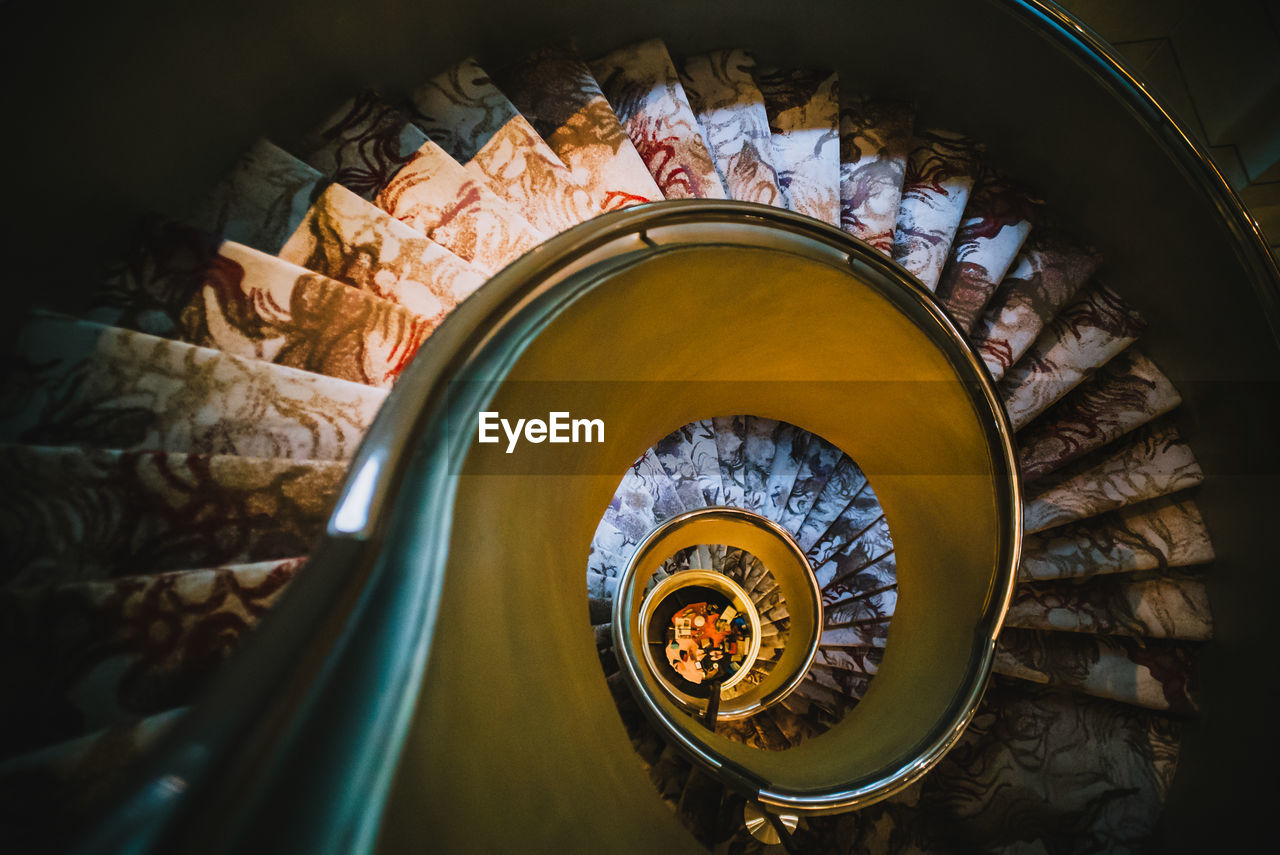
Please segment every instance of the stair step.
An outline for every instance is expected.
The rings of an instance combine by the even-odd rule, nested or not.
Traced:
[[[815,657],[815,663],[822,664],[830,668],[868,675],[873,675],[878,672],[879,665],[883,657],[883,649],[868,647],[863,649],[853,648],[819,648]]]
[[[823,564],[815,571],[815,575],[822,588],[824,602],[835,602],[847,597],[884,589],[897,583],[896,555],[891,549],[868,560],[860,551],[843,553]]]
[[[979,840],[989,844],[1035,841],[1021,851],[1048,851],[1045,845],[1070,840],[1088,840],[1089,849],[1101,852],[1139,851],[1154,828],[1177,763],[1180,731],[1165,715],[1056,689],[993,682],[976,714],[957,744],[926,778],[920,800],[930,830],[943,832],[942,840]],[[948,848],[938,840],[924,838],[924,829],[896,828],[895,837],[922,840],[922,850]]]
[[[594,570],[589,570],[587,578],[588,591],[591,596],[612,598],[616,595],[617,585],[619,580],[617,575],[604,576]]]
[[[752,600],[762,618],[772,622],[788,616],[789,612],[783,603],[780,590],[775,583],[766,590],[752,593]]]
[[[813,668],[795,689],[795,693],[821,708],[830,714],[837,716],[856,704],[861,695],[851,694],[850,690],[857,691],[858,687],[851,679],[847,685],[836,681],[834,675],[841,672],[826,672],[819,668]]]
[[[995,673],[1043,685],[1059,687],[1135,706],[1190,716],[1198,711],[1195,690],[1196,679],[1194,653],[1186,644],[1103,637],[1072,633],[1007,629],[1001,633],[993,667]]]
[[[321,173],[269,142],[260,139],[241,157],[233,171],[216,187],[192,222],[198,227],[281,258],[398,303],[437,324],[462,299],[476,289],[491,270],[472,265],[408,225],[401,223],[340,185],[328,182]],[[460,221],[474,224],[475,210],[459,212]]]
[[[483,273],[492,274],[544,241],[547,235],[535,228],[511,205],[455,160],[437,144],[428,140],[396,174],[375,200],[378,207],[445,247]]]
[[[346,463],[229,456],[14,446],[0,446],[0,473],[10,488],[0,500],[0,540],[4,547],[4,587],[27,587],[181,569],[263,561],[307,554],[324,527],[346,470]]]
[[[660,523],[672,518],[687,510],[678,493],[675,484],[658,461],[656,453],[650,449],[631,467],[637,486],[646,490],[652,501],[655,521]]]
[[[780,425],[776,420],[747,416],[743,448],[744,509],[768,516],[771,509],[768,488],[768,482],[778,448],[776,437]]]
[[[1094,578],[1025,583],[1018,586],[1006,617],[1005,626],[1029,629],[1076,632],[1098,635],[1117,635],[1144,638],[1206,641],[1213,637],[1206,582],[1196,574],[1167,572],[1151,576],[1109,575]]]
[[[785,200],[780,187],[774,160],[770,128],[763,97],[754,79],[755,60],[743,50],[716,50],[686,59],[680,69],[680,79],[705,136],[713,161],[730,199],[785,207]]]
[[[865,695],[870,681],[870,676],[860,673],[838,669],[815,663],[806,679],[822,687],[840,695],[847,701],[858,701]]]
[[[715,433],[715,439],[722,484],[720,502],[730,507],[741,508],[746,506],[745,483],[745,453],[747,416],[717,416],[711,420]]]
[[[728,548],[717,570],[741,584],[745,583],[748,574],[754,565],[749,562],[747,554],[740,548]]]
[[[837,626],[829,625],[823,629],[820,641],[821,646],[827,648],[840,648],[851,647],[855,648],[876,647],[881,648],[885,647],[888,631],[888,621],[881,621]]]
[[[1049,409],[1017,437],[1017,456],[1024,483],[1030,483],[1102,447],[1177,407],[1181,402],[1181,397],[1171,382],[1150,359],[1135,347],[1130,347],[1106,364],[1091,377]]]
[[[1204,475],[1192,451],[1175,428],[1168,424],[1140,429],[1115,449],[1102,451],[1102,459],[1084,459],[1036,483],[1036,491],[1024,506],[1024,533],[1034,533],[1190,488],[1202,482]]]
[[[1195,565],[1213,561],[1214,553],[1207,529],[1196,504],[1184,496],[1174,495],[1153,500],[1024,537],[1019,579],[1026,581],[1041,581]]]
[[[816,572],[819,583],[824,585],[830,582],[839,582],[854,573],[864,574],[872,572],[889,579],[895,571],[894,548],[892,536],[885,518],[880,513],[869,526],[848,539],[841,547],[816,566],[821,569]],[[828,578],[827,573],[834,571],[835,575]]]
[[[726,190],[716,170],[702,131],[665,45],[659,38],[616,50],[590,63],[590,69],[656,183],[664,198],[727,198]]]
[[[691,423],[673,432],[655,444],[654,448],[659,461],[670,478],[682,504],[688,509],[722,504],[721,495],[723,487],[719,469],[714,428],[709,419]]]
[[[809,512],[795,533],[796,544],[804,551],[819,561],[826,545],[834,542],[838,535],[833,535],[831,542],[822,540],[843,513],[857,497],[870,491],[866,476],[853,460],[843,454],[841,459],[814,500]],[[874,502],[874,492],[870,497]]]
[[[779,751],[790,747],[790,742],[771,717],[764,715],[751,716],[748,722],[753,728],[759,740],[760,745],[764,750]]]
[[[1090,279],[1101,263],[1101,257],[1093,250],[1053,231],[1037,230],[1029,239],[973,328],[971,342],[994,379],[999,381],[1007,370],[1032,346],[1041,331]]]
[[[871,594],[860,593],[849,598],[836,601],[825,606],[824,613],[825,620],[832,625],[840,625],[870,620],[888,619],[892,617],[897,605],[897,592],[896,586]]]
[[[972,332],[984,309],[1011,268],[1030,234],[1041,203],[1016,181],[994,170],[984,168],[966,209],[937,288],[937,295],[961,331],[967,335]]]
[[[7,417],[0,424],[0,441],[55,445],[79,445],[198,454],[231,454],[304,460],[343,460],[351,455],[386,397],[383,390],[153,336],[45,313],[36,313],[19,331],[13,372],[3,404]]]
[[[915,116],[915,106],[911,103],[862,96],[842,97],[840,117],[840,172],[841,228],[887,256],[891,255]]]
[[[579,181],[473,59],[467,59],[437,75],[412,93],[415,110],[412,120],[459,163],[513,205],[536,229],[552,235],[591,218],[601,210],[601,205]]]
[[[762,443],[771,442],[773,446],[772,460],[763,487],[763,497],[760,513],[776,522],[781,522],[786,511],[788,501],[799,474],[809,442],[809,434],[794,425],[775,422],[771,437],[758,439]],[[769,420],[754,419],[758,424]],[[749,444],[748,453],[752,450]]]
[[[302,224],[313,203],[328,182],[320,172],[266,140],[258,140],[243,153],[232,168],[208,195],[191,219],[191,224],[203,230],[271,254],[276,254]]]
[[[895,231],[892,257],[931,290],[935,290],[977,176],[982,147],[963,135],[941,130],[919,131],[911,144]]]
[[[864,478],[863,485],[827,529],[813,544],[806,555],[813,566],[819,566],[836,554],[847,549],[865,556],[868,560],[893,549],[892,538],[883,517],[883,511],[874,492]]]
[[[775,705],[765,710],[761,715],[767,716],[773,725],[779,731],[790,746],[800,745],[804,740],[819,735],[820,731],[803,718],[792,713],[781,706]]]
[[[433,329],[485,280],[485,274],[439,244],[338,184],[330,184],[321,192],[278,253],[280,258],[401,306],[428,322]]]
[[[0,720],[4,721],[2,754],[31,750],[36,742],[68,739],[136,717],[150,715],[193,702],[205,682],[281,594],[306,559],[292,559],[0,592],[0,610],[7,616],[1,632],[4,649],[25,651],[6,671],[7,697],[0,702]]]
[[[612,577],[620,575],[630,560],[639,542],[662,521],[676,515],[683,509],[674,486],[651,451],[627,471],[593,537],[588,567],[603,576]]]
[[[1095,284],[1083,292],[1048,324],[1025,355],[1009,369],[1000,382],[998,388],[1014,430],[1019,430],[1095,371],[1135,341],[1145,329],[1146,323],[1136,311],[1111,290]]]
[[[783,528],[791,532],[797,532],[813,508],[815,502],[844,456],[841,450],[815,434],[810,434],[803,458],[786,504],[786,509],[778,521]]]
[[[602,203],[602,210],[612,210],[641,202],[661,200],[663,196],[640,155],[630,140],[589,68],[573,48],[565,46],[543,48],[520,59],[498,76],[498,85],[572,173],[576,181]]]
[[[770,127],[774,163],[777,169],[780,187],[790,209],[839,227],[841,223],[839,105],[837,74],[827,70],[792,69],[758,70],[756,77],[765,105]]]
[[[235,242],[222,240],[178,224],[154,219],[145,225],[121,269],[98,296],[96,319],[232,354],[388,389],[433,328],[431,324],[388,301]]]
[[[306,154],[303,159],[312,167],[367,200],[373,200],[426,140],[426,135],[409,122],[405,114],[387,104],[375,90],[366,89],[347,101],[299,146]]]
[[[772,578],[763,562],[754,555],[749,555],[747,560],[748,570],[742,586],[750,593],[763,588],[767,582],[772,585]]]

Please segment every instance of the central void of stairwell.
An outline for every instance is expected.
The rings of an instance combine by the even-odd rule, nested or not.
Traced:
[[[628,674],[640,674],[628,687],[640,695],[655,690],[713,731],[750,747],[779,750],[824,733],[860,702],[882,660],[898,595],[895,551],[887,520],[868,477],[850,455],[818,435],[790,423],[760,416],[717,416],[681,426],[648,449],[624,474],[597,528],[588,563],[588,590],[603,587],[613,618],[608,634],[598,633]],[[731,630],[734,618],[742,625],[744,640],[730,645],[741,661],[733,662],[715,629]],[[710,638],[703,627],[677,623],[676,618],[712,620]],[[782,732],[785,740],[762,739],[761,728]],[[721,684],[712,692],[703,683],[703,676]]]

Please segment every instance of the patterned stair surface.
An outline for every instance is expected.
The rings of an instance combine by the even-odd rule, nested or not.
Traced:
[[[1045,202],[986,159],[981,141],[918,121],[914,105],[858,91],[820,68],[765,68],[740,48],[676,57],[657,39],[589,58],[562,43],[486,71],[472,58],[435,72],[400,105],[368,90],[339,105],[291,154],[265,140],[254,143],[188,219],[148,218],[82,320],[37,311],[18,332],[11,375],[0,395],[0,531],[5,557],[0,593],[4,701],[0,703],[0,809],[17,842],[56,814],[65,830],[93,816],[130,762],[167,729],[304,566],[356,446],[397,377],[432,331],[493,273],[549,237],[610,209],[667,198],[726,198],[786,207],[843,229],[901,264],[935,294],[991,372],[1014,426],[1026,494],[1024,555],[990,690],[960,743],[920,784],[864,811],[803,821],[795,841],[814,851],[905,852],[1011,847],[1017,851],[1121,851],[1139,848],[1155,824],[1178,759],[1178,718],[1196,714],[1195,648],[1213,635],[1203,570],[1215,555],[1193,495],[1204,474],[1169,416],[1181,397],[1156,364],[1135,346],[1146,325],[1119,283],[1095,280],[1103,260],[1082,240],[1055,230]],[[826,618],[816,659],[793,694],[755,716],[722,724],[726,736],[762,750],[781,751],[831,728],[867,691],[892,636],[897,587],[892,537],[871,484],[850,455],[796,426],[748,414],[719,415],[673,429],[628,469],[593,538],[585,575],[601,663],[637,752],[661,794],[700,840],[725,853],[761,849],[742,829],[741,798],[695,769],[646,722],[618,672],[607,618],[618,575],[645,534],[677,513],[712,506],[742,507],[782,525],[807,555],[821,587]],[[706,544],[672,557],[660,574],[711,568],[743,583],[763,616],[761,675],[789,644],[790,613],[768,568],[731,544]]]

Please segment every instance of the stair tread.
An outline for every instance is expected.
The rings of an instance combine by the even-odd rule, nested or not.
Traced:
[[[709,419],[690,423],[666,436],[654,446],[657,458],[671,479],[677,494],[687,509],[721,504],[722,485],[713,426]]]
[[[809,441],[809,433],[793,425],[774,421],[772,434],[766,438],[760,436],[760,427],[766,420],[753,418],[752,430],[760,443],[771,442],[773,447],[770,464],[762,490],[761,513],[775,522],[782,522],[792,490],[797,480]],[[752,454],[752,446],[748,445],[748,455]]]
[[[796,544],[804,551],[818,560],[837,542],[838,534],[824,540],[831,528],[857,497],[869,493],[867,477],[852,459],[842,454],[841,458],[815,498],[809,511],[795,533]],[[870,500],[875,503],[874,493],[870,492]]]
[[[887,522],[877,504],[875,519],[867,527],[848,537],[837,541],[838,551],[829,554],[817,567],[823,568],[815,573],[821,584],[841,581],[853,574],[867,575],[872,574],[888,579],[896,572],[893,538]],[[829,579],[825,575],[833,564],[835,575]],[[866,516],[871,516],[872,512],[868,511]]]
[[[891,548],[868,559],[864,550],[849,550],[830,559],[815,570],[815,576],[821,586],[824,600],[832,602],[865,593],[880,590],[897,583],[896,556]]]
[[[617,49],[590,63],[591,70],[661,192],[664,198],[727,198],[726,190],[717,172],[704,136],[665,44],[659,38]]]
[[[380,208],[448,249],[484,273],[492,274],[544,241],[547,235],[533,227],[514,207],[429,139],[396,174],[375,200]]]
[[[1104,446],[1177,407],[1182,398],[1167,376],[1136,347],[1129,347],[1051,407],[1017,436],[1017,455],[1024,482],[1030,483]]]
[[[804,451],[804,457],[800,465],[783,513],[778,521],[783,528],[792,532],[797,532],[825,487],[827,482],[843,457],[843,451],[815,434],[811,434]]]
[[[1001,633],[993,666],[995,673],[1044,685],[1051,685],[1135,706],[1189,716],[1196,712],[1194,654],[1185,643],[1166,643],[1117,637],[1109,638],[1079,633],[1048,632],[1011,628]]]
[[[383,390],[155,336],[46,313],[37,313],[19,330],[15,360],[3,407],[8,416],[0,422],[0,440],[50,445],[90,445],[124,449],[338,461],[351,455],[385,398]]]
[[[1155,575],[1105,575],[1092,578],[1026,583],[1018,586],[1006,616],[1005,626],[1033,629],[1077,632],[1098,635],[1118,635],[1142,638],[1206,641],[1213,636],[1206,584],[1200,576],[1184,572],[1166,571]]]
[[[1113,291],[1100,285],[1093,285],[1082,292],[1049,323],[1023,357],[1010,368],[999,382],[998,388],[1014,431],[1019,430],[1104,364],[1138,339],[1147,325],[1138,313]]]
[[[220,182],[191,221],[197,227],[270,254],[399,303],[437,323],[461,300],[479,286],[490,269],[474,266],[409,225],[399,222],[340,185],[329,182],[321,173],[266,140],[259,140],[243,154],[232,171]],[[462,213],[463,222],[474,225],[475,211]]]
[[[1013,265],[1031,232],[1041,203],[1024,187],[1009,177],[985,167],[981,172],[958,229],[936,291],[939,298],[961,331],[967,335],[972,332],[986,306]]]
[[[786,207],[773,158],[771,134],[763,97],[753,77],[755,60],[745,51],[735,49],[715,51],[687,58],[680,68],[680,79],[705,136],[713,161],[731,199]]]
[[[980,840],[992,845],[1016,841],[1086,839],[1099,851],[1117,851],[1134,847],[1152,833],[1176,766],[1179,743],[1178,729],[1164,716],[1141,709],[1050,689],[994,684],[956,747],[938,764],[923,784],[919,804],[929,811],[931,824],[963,839]]]
[[[892,549],[893,542],[878,499],[864,475],[863,485],[853,496],[837,517],[809,548],[807,556],[813,566],[819,566],[832,556],[847,549],[858,552],[869,560]]]
[[[242,153],[234,166],[212,190],[190,219],[194,226],[271,254],[277,254],[303,222],[313,202],[327,183],[322,173],[266,140],[258,140]]]
[[[711,420],[715,433],[715,438],[722,484],[721,503],[738,509],[746,506],[745,486],[745,476],[746,416],[717,416]]]
[[[982,147],[963,135],[941,130],[919,131],[911,144],[895,230],[892,257],[931,290],[935,290],[976,178]]]
[[[857,648],[874,647],[881,648],[885,647],[888,633],[888,621],[865,623],[836,626],[825,626],[821,634],[820,646],[834,648],[852,647]]]
[[[629,467],[593,537],[588,567],[606,577],[617,577],[626,566],[640,541],[657,526],[660,519],[668,519],[682,510],[675,488],[651,451],[646,453],[637,463]]]
[[[515,108],[474,59],[468,58],[432,78],[411,94],[415,109],[412,120],[459,163],[517,208],[534,227],[547,234],[555,234],[593,217],[602,206]]]
[[[887,256],[891,256],[915,115],[915,106],[911,103],[860,96],[845,97],[842,93],[840,108],[840,177],[841,227]]]
[[[235,242],[225,241],[179,224],[154,219],[146,224],[121,268],[98,295],[94,319],[252,359],[256,359],[381,388],[390,387],[434,326],[392,302]]]
[[[409,121],[405,114],[385,102],[375,90],[365,89],[344,103],[302,142],[301,149],[307,153],[303,158],[310,166],[368,200],[374,199],[426,140],[426,135]]]
[[[542,49],[522,57],[496,77],[499,87],[569,169],[578,183],[586,188],[602,205],[602,210],[612,210],[641,202],[661,200],[663,196],[643,160],[626,133],[588,66],[572,47],[561,45]]]
[[[1102,459],[1084,459],[1037,482],[1033,493],[1024,506],[1024,532],[1031,534],[1183,490],[1201,483],[1204,475],[1190,447],[1172,425],[1142,428],[1126,439],[1117,448],[1104,450]]]
[[[975,325],[970,337],[972,344],[995,380],[1000,380],[1004,374],[1032,345],[1042,330],[1085,284],[1101,264],[1101,258],[1090,248],[1052,231],[1037,230],[1029,239]]]
[[[1019,578],[1025,581],[1038,581],[1196,565],[1213,561],[1214,551],[1196,502],[1184,496],[1175,494],[1105,513],[1082,521],[1027,535],[1024,539]]]
[[[346,470],[346,463],[208,455],[0,445],[0,471],[11,488],[0,500],[0,538],[5,550],[3,587],[24,587],[205,566],[253,562],[307,554],[323,529]]]
[[[779,424],[776,420],[747,416],[745,422],[745,432],[742,446],[744,489],[744,509],[768,516],[771,509],[769,505],[768,481],[778,447],[775,435],[779,429]]]
[[[411,119],[458,162],[465,163],[472,159],[513,121],[528,122],[475,59],[468,57],[439,73],[412,91],[409,96],[413,108]],[[559,162],[559,158],[547,146],[546,151],[553,161]]]
[[[5,721],[3,754],[31,750],[34,741],[64,740],[120,723],[132,717],[154,714],[193,702],[198,690],[283,591],[306,559],[290,559],[0,592],[0,608],[7,617],[2,633],[6,649],[23,649],[22,660],[6,670],[7,699],[0,702],[0,717]]]
[[[892,618],[897,604],[897,590],[895,586],[872,594],[859,593],[846,599],[833,601],[824,605],[824,614],[826,621],[833,625],[849,624],[864,621]]]
[[[865,674],[841,669],[832,668],[816,662],[809,672],[807,680],[811,680],[819,686],[839,695],[845,701],[857,702],[865,695],[870,682],[870,676]]]
[[[755,77],[763,97],[770,128],[774,164],[777,169],[779,184],[789,209],[816,218],[837,227],[841,225],[839,106],[837,74],[828,70],[796,69],[759,69]]]
[[[337,183],[324,188],[277,253],[280,258],[400,305],[436,326],[485,281],[484,273],[439,244]]]
[[[883,657],[883,649],[869,647],[864,649],[848,648],[819,648],[815,656],[815,663],[823,664],[830,668],[869,675],[874,675],[878,670],[879,664]]]

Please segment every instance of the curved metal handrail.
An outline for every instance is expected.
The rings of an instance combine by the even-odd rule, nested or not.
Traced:
[[[216,676],[205,696],[219,702],[197,706],[153,755],[80,849],[86,852],[156,852],[180,824],[187,843],[207,851],[226,850],[251,820],[247,805],[311,745],[322,744],[326,734],[341,734],[346,751],[326,755],[330,776],[343,782],[342,792],[331,787],[297,795],[294,811],[308,820],[290,825],[300,846],[315,841],[310,851],[358,851],[371,844],[429,645],[447,550],[448,490],[442,489],[438,553],[424,557],[419,578],[406,580],[376,558],[386,539],[387,510],[408,471],[427,472],[447,454],[446,436],[434,452],[422,440],[432,420],[447,411],[445,381],[529,295],[515,284],[542,260],[541,250],[534,250],[469,299],[433,334],[376,420],[359,452],[326,536],[302,577],[248,642],[238,659],[254,658],[254,669],[228,667]],[[1049,0],[996,0],[1005,10],[1044,34],[1125,103],[1130,112],[1155,133],[1158,143],[1210,202],[1227,226],[1276,339],[1280,342],[1280,270],[1255,221],[1200,144],[1159,102],[1120,56],[1073,15]],[[352,708],[317,708],[343,678],[368,679],[368,662],[382,663],[375,676],[400,690],[345,695]],[[577,255],[584,261],[594,248],[585,244]],[[193,804],[204,799],[202,817],[194,815]],[[190,833],[201,826],[210,836],[198,839]],[[634,209],[614,215],[623,218],[643,213]]]
[[[639,206],[600,217],[553,238],[510,265],[456,310],[425,344],[365,436],[321,543],[290,593],[237,654],[253,667],[228,667],[215,676],[206,695],[220,700],[195,707],[140,773],[130,796],[85,843],[85,852],[146,851],[162,846],[180,822],[185,847],[199,851],[223,851],[252,835],[262,845],[261,813],[271,813],[271,827],[281,839],[311,851],[346,851],[371,846],[424,669],[444,575],[454,491],[470,435],[450,428],[456,413],[482,410],[519,354],[557,314],[590,288],[572,275],[629,249],[650,250],[661,229],[731,212],[734,224],[754,222],[809,240],[825,232],[833,264],[849,263],[841,243],[890,273],[921,313],[956,342],[952,356],[965,362],[995,420],[1005,460],[1012,460],[1011,435],[992,386],[977,359],[928,292],[899,267],[838,229],[781,209],[748,203],[685,200]],[[396,513],[395,497],[410,478],[432,499],[425,520]],[[909,779],[923,773],[961,733],[966,716],[934,745],[924,766],[907,770]],[[767,802],[793,800],[788,794],[769,794],[762,780],[749,787]],[[1008,591],[992,600],[994,627],[1007,607]],[[826,808],[862,795],[844,791],[820,802]],[[971,710],[983,687],[977,683],[959,705]],[[986,673],[994,647],[994,630],[981,656]],[[300,775],[312,783],[304,797],[293,783]],[[404,555],[407,541],[422,542],[429,547]],[[1017,480],[1005,485],[1017,504]]]
[[[805,584],[793,586],[807,595],[807,599],[786,600],[793,615],[793,632],[786,646],[805,651],[794,664],[790,676],[753,700],[749,705],[735,704],[739,708],[734,717],[744,718],[781,701],[798,687],[817,655],[823,623],[823,605],[820,587],[809,561],[789,533],[775,522],[759,514],[742,509],[713,506],[686,511],[674,516],[652,531],[637,545],[632,557],[618,579],[612,618],[615,651],[622,671],[630,680],[634,690],[648,694],[644,681],[639,678],[641,657],[636,657],[633,631],[642,635],[646,624],[644,604],[639,608],[639,623],[634,625],[626,605],[647,580],[640,573],[644,558],[673,533],[685,528],[698,528],[703,521],[727,518],[737,520],[763,531],[785,547],[796,567],[801,568]],[[808,633],[801,633],[797,624],[802,614],[813,627]],[[760,646],[760,637],[756,632],[749,658],[754,662]],[[663,685],[664,690],[677,704],[686,705],[670,686]],[[646,646],[643,657],[652,673],[656,671]],[[760,619],[751,603],[752,623],[758,626]],[[651,700],[645,705],[656,713],[658,708]],[[777,576],[781,568],[772,565],[768,568]],[[744,667],[739,678],[746,676],[750,669]],[[643,596],[646,603],[653,597],[651,593]],[[726,682],[723,688],[728,688],[734,683]]]

